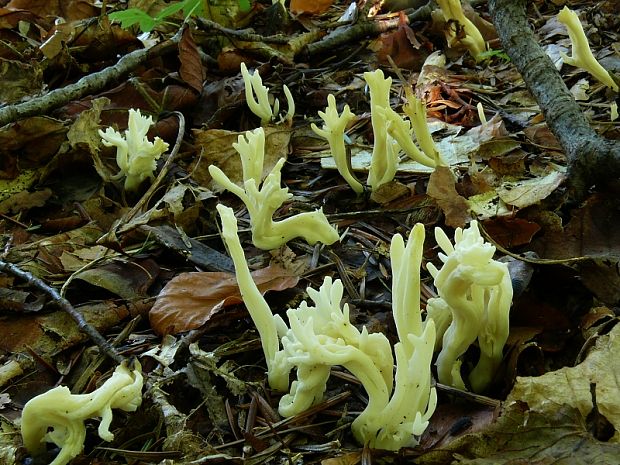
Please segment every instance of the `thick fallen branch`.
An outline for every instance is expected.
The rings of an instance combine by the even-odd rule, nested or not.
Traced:
[[[85,76],[75,83],[66,86],[49,92],[41,96],[16,105],[8,105],[0,108],[0,127],[24,118],[47,113],[66,104],[71,101],[102,90],[121,77],[150,59],[161,55],[175,49],[181,38],[183,27],[174,36],[149,49],[139,49],[125,55],[116,63],[98,72]]]
[[[595,132],[590,126],[550,59],[541,48],[527,21],[525,0],[489,0],[489,10],[503,47],[521,74],[530,91],[536,99],[546,119],[547,124],[562,146],[566,154],[569,170],[568,174],[573,196],[577,199],[583,198],[589,188],[593,186],[599,187],[607,182],[617,180],[620,176],[620,142],[606,139]]]

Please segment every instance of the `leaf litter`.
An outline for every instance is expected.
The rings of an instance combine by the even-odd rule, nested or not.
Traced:
[[[413,14],[427,2],[388,2],[382,11],[377,1],[356,12],[358,22],[377,25],[370,36],[345,38],[357,24],[346,15],[347,3],[297,1],[283,8],[280,3],[227,1],[192,14],[177,42],[152,48],[151,60],[137,64],[130,75],[57,105],[55,110],[20,119],[0,128],[0,231],[5,259],[53,286],[126,355],[141,358],[148,381],[148,399],[138,412],[115,421],[116,436],[113,444],[97,443],[91,432],[85,454],[73,462],[127,463],[285,462],[337,464],[404,462],[435,463],[615,463],[619,427],[616,307],[618,303],[617,195],[596,191],[579,204],[571,203],[566,189],[565,156],[518,73],[502,51],[482,1],[466,12],[492,46],[485,61],[475,63],[463,49],[446,47],[443,22],[436,12]],[[345,371],[335,367],[324,400],[305,413],[284,420],[277,414],[277,394],[267,389],[259,339],[244,308],[214,214],[217,201],[235,207],[245,252],[257,283],[277,314],[294,307],[328,275],[343,280],[354,324],[395,336],[389,309],[390,266],[386,249],[393,234],[406,232],[418,221],[450,231],[476,217],[499,251],[527,258],[531,272],[512,308],[510,337],[503,362],[491,389],[480,396],[439,387],[439,407],[418,447],[387,454],[356,445],[347,427],[366,404],[358,381]],[[90,1],[52,2],[13,0],[0,8],[2,104],[18,104],[61,88],[117,62],[119,57],[174,35],[194,3],[130,2],[154,30],[143,36],[136,25],[124,29],[107,14],[121,6]],[[112,367],[73,322],[44,293],[11,276],[0,273],[1,332],[0,369],[0,463],[13,463],[27,456],[16,427],[26,400],[60,383],[90,392]],[[212,183],[207,166],[217,164],[237,183],[242,179],[240,162],[231,146],[244,131],[259,126],[256,117],[247,109],[239,67],[241,61],[258,70],[274,96],[284,101],[283,85],[290,87],[298,106],[293,126],[267,125],[265,175],[284,156],[283,182],[294,196],[277,214],[280,218],[321,207],[340,232],[342,241],[330,247],[310,246],[297,240],[270,254],[252,247],[245,206]],[[449,168],[432,170],[402,159],[395,182],[371,196],[355,196],[340,177],[325,145],[308,129],[332,92],[358,116],[346,133],[352,169],[365,180],[373,140],[367,94],[362,74],[379,66],[394,79],[389,105],[400,111],[408,85],[425,101],[431,133]],[[152,192],[127,193],[112,177],[118,171],[114,151],[101,146],[97,130],[110,126],[124,132],[130,107],[155,117],[148,139],[158,136],[173,145],[178,132],[184,131],[178,154]],[[561,55],[570,45],[553,1],[536,1],[536,29],[543,44],[594,127],[612,140],[620,137],[618,122],[610,121],[610,94],[580,69],[563,66]],[[604,2],[599,11],[582,6],[596,56],[619,62],[612,2]],[[423,260],[437,263],[437,246],[428,239]],[[424,299],[435,296],[427,279],[422,288]],[[93,373],[84,386],[79,372]],[[465,365],[475,358],[476,348],[465,358]]]

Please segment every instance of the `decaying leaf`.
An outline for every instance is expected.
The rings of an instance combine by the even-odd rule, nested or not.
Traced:
[[[145,297],[147,296],[147,290],[156,278],[159,272],[159,267],[155,261],[151,259],[144,259],[146,260],[124,261],[117,260],[94,268],[83,271],[76,275],[76,279],[86,282],[94,286],[105,289],[114,294],[127,300],[132,300]]]
[[[235,276],[229,273],[211,272],[197,272],[195,273],[183,273],[174,278],[163,288],[151,310],[149,317],[153,330],[160,334],[173,334],[197,328],[208,322],[214,314],[220,312],[224,307],[237,304],[242,302]],[[292,276],[279,268],[270,266],[251,273],[260,291],[264,293],[270,290],[282,290],[295,286],[298,280],[297,276]]]
[[[290,5],[290,9],[291,13],[295,14],[299,14],[316,15],[321,14],[328,10],[330,6],[334,3],[334,0],[291,0]]]
[[[539,377],[519,377],[506,402],[522,402],[528,405],[530,410],[552,418],[562,405],[568,405],[577,409],[581,417],[578,421],[583,424],[594,408],[612,424],[615,430],[612,442],[620,442],[620,382],[618,376],[620,372],[620,360],[617,355],[620,351],[620,325],[616,325],[607,335],[599,336],[594,347],[583,362],[574,367],[567,367],[547,373]]]
[[[602,442],[594,438],[586,428],[578,410],[570,406],[555,405],[555,409],[551,410],[544,414],[536,411],[529,410],[524,402],[509,402],[503,409],[496,424],[481,433],[469,434],[461,437],[449,445],[425,454],[416,459],[416,463],[423,465],[443,465],[448,463],[456,465],[502,465],[535,464],[574,465],[615,464],[620,453],[620,445]]]
[[[232,146],[243,132],[235,132],[216,129],[211,130],[193,130],[197,146],[203,149],[191,167],[192,178],[201,185],[216,191],[221,190],[221,186],[215,185],[211,182],[211,177],[208,172],[208,168],[212,163],[224,171],[231,181],[238,183],[242,182],[242,173],[240,156]],[[265,134],[265,154],[263,168],[263,177],[267,175],[280,158],[286,158],[288,153],[288,147],[291,135],[290,130],[281,126],[268,126],[264,128]]]
[[[444,213],[446,219],[445,223],[452,227],[464,227],[470,218],[469,205],[466,199],[457,193],[455,186],[456,180],[449,167],[435,167],[435,171],[431,174],[426,194],[435,199]]]
[[[565,174],[559,170],[552,169],[549,173],[544,176],[520,181],[503,183],[501,187],[497,189],[498,194],[505,203],[519,208],[523,208],[535,204],[549,196],[566,178]]]

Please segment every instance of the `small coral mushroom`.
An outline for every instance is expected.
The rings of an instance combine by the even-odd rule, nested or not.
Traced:
[[[486,49],[486,44],[480,32],[477,28],[464,14],[460,0],[437,0],[437,3],[440,7],[443,15],[449,27],[446,33],[448,44],[452,48],[458,41],[465,46],[476,60],[480,60],[481,55]]]
[[[374,190],[393,179],[397,171],[399,161],[397,144],[388,131],[389,124],[384,113],[390,110],[389,95],[392,81],[391,77],[385,78],[383,72],[379,69],[373,72],[366,72],[363,76],[367,83],[370,91],[371,120],[374,137],[374,143],[367,183]]]
[[[104,131],[98,130],[104,145],[110,147],[115,146],[117,150],[116,159],[120,172],[111,179],[117,180],[125,177],[124,187],[127,191],[136,190],[145,179],[154,177],[153,173],[156,167],[156,162],[168,148],[168,144],[156,136],[153,143],[147,140],[147,133],[153,122],[152,116],[146,117],[141,115],[140,110],[129,109],[129,117],[128,128],[123,135],[109,127]]]
[[[426,428],[436,405],[436,391],[431,386],[431,364],[435,333],[433,321],[422,327],[419,306],[419,270],[424,233],[422,224],[415,227],[406,246],[401,236],[395,236],[391,248],[395,277],[393,282],[394,312],[400,340],[394,347],[397,362],[395,378],[392,349],[387,337],[380,333],[370,333],[364,328],[360,331],[350,322],[348,304],[341,305],[343,286],[340,281],[326,277],[318,290],[307,288],[312,304],[305,301],[297,308],[287,310],[288,326],[281,317],[272,315],[268,305],[251,278],[236,230],[236,219],[231,209],[218,204],[217,208],[222,220],[223,236],[233,259],[241,294],[261,337],[268,368],[268,377],[271,388],[285,391],[288,386],[290,372],[296,368],[296,378],[291,385],[289,393],[280,398],[279,412],[284,416],[294,416],[306,410],[322,399],[332,366],[340,365],[347,369],[361,382],[368,396],[368,405],[352,424],[352,431],[359,442],[374,448],[397,450],[417,443],[417,438]]]
[[[438,331],[438,338],[443,333],[442,348],[437,360],[438,379],[442,383],[462,388],[464,384],[460,374],[460,357],[465,353],[469,346],[477,340],[480,348],[480,359],[470,374],[469,382],[474,392],[480,392],[487,388],[502,359],[502,352],[509,333],[509,314],[513,291],[507,264],[493,260],[495,249],[491,244],[485,243],[479,232],[476,220],[472,221],[468,229],[456,228],[454,246],[443,231],[437,227],[435,231],[436,241],[445,253],[439,255],[443,265],[440,270],[428,263],[428,270],[433,275],[439,298],[430,299],[427,305],[428,319],[434,321]]]
[[[136,361],[131,371],[125,363],[118,366],[112,376],[102,385],[90,394],[72,395],[67,387],[59,386],[28,401],[24,407],[21,422],[21,429],[24,445],[32,455],[41,455],[45,450],[45,442],[52,442],[62,449],[50,465],[65,465],[82,451],[86,434],[85,419],[100,417],[101,421],[98,430],[99,436],[106,441],[112,441],[114,436],[109,430],[112,419],[112,409],[115,408],[130,412],[135,411],[141,403],[143,381],[140,364]]]
[[[279,109],[279,101],[275,99],[273,109],[269,101],[269,89],[263,85],[262,80],[257,70],[250,74],[246,66],[242,61],[241,66],[241,71],[245,86],[246,103],[252,112],[261,119],[261,125],[267,125],[274,117],[278,115]],[[295,103],[289,88],[283,84],[283,90],[287,101],[288,107],[287,112],[283,119],[288,124],[291,126],[295,111]]]
[[[381,70],[363,73],[370,90],[371,119],[374,136],[374,144],[368,178],[368,184],[373,190],[392,180],[398,168],[400,148],[413,160],[421,164],[432,168],[445,164],[436,148],[426,122],[425,104],[415,97],[410,90],[407,95],[410,102],[403,107],[411,121],[406,120],[390,107],[389,96],[392,81],[391,77],[385,78]],[[422,150],[415,144],[412,138],[412,128],[418,142]]]
[[[350,162],[347,158],[346,149],[344,139],[344,132],[348,124],[355,119],[355,115],[351,111],[348,105],[345,105],[341,114],[339,116],[335,98],[333,94],[328,94],[328,105],[324,112],[317,112],[324,122],[323,126],[320,130],[316,124],[312,123],[311,127],[314,132],[327,140],[338,171],[356,193],[359,194],[364,191],[364,187],[355,177],[350,169]]]
[[[581,23],[576,13],[565,6],[558,15],[557,17],[560,22],[566,25],[572,45],[572,58],[563,53],[561,55],[565,63],[577,67],[584,69],[605,85],[618,93],[620,89],[618,85],[607,70],[596,60],[592,53]]]
[[[281,158],[276,164],[259,187],[263,166],[265,136],[262,127],[252,131],[247,131],[244,135],[240,135],[237,143],[232,145],[240,154],[243,167],[244,182],[242,187],[232,182],[224,172],[213,164],[209,168],[209,172],[214,180],[241,199],[245,204],[249,212],[252,232],[252,241],[256,247],[267,250],[278,248],[295,237],[301,237],[310,244],[321,242],[328,245],[337,241],[339,237],[336,229],[332,227],[321,210],[301,213],[279,221],[273,221],[273,213],[282,206],[284,202],[292,197],[287,188],[281,187],[281,172],[285,159]]]

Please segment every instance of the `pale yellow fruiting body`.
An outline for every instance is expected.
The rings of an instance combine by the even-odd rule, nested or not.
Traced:
[[[367,184],[374,190],[386,183],[391,181],[396,173],[399,161],[398,156],[398,150],[394,144],[394,140],[388,132],[388,127],[389,123],[383,115],[382,110],[390,110],[389,95],[392,81],[391,77],[386,78],[381,70],[379,69],[373,72],[365,72],[363,76],[368,85],[370,92],[371,122],[373,127],[374,143],[370,166],[367,180]]]
[[[339,236],[335,228],[330,225],[322,210],[301,213],[276,222],[273,218],[274,213],[288,200],[292,197],[287,188],[281,187],[281,172],[285,159],[281,158],[260,185],[260,177],[263,169],[264,149],[264,132],[262,127],[239,136],[238,141],[234,146],[240,154],[243,167],[244,182],[242,187],[232,182],[222,170],[212,164],[209,168],[209,172],[214,180],[241,199],[245,204],[249,212],[252,232],[252,241],[256,247],[266,250],[278,248],[295,237],[301,237],[311,245],[320,242],[326,244],[332,244],[338,240]]]
[[[116,180],[125,177],[124,187],[126,191],[136,190],[145,179],[154,177],[153,173],[156,168],[156,162],[168,148],[168,144],[157,136],[152,143],[147,138],[147,133],[153,122],[152,116],[142,116],[139,110],[129,109],[128,129],[122,135],[111,127],[106,128],[105,132],[99,129],[103,144],[108,147],[117,147],[116,161],[121,171],[111,179]]]
[[[262,80],[258,71],[249,72],[244,62],[241,62],[241,71],[245,86],[246,103],[252,112],[261,119],[261,125],[266,125],[279,113],[279,103],[276,98],[273,108],[269,102],[269,89],[263,85]],[[295,103],[288,87],[283,84],[283,89],[287,102],[288,107],[287,112],[283,119],[288,125],[292,124],[295,110]]]
[[[268,305],[252,279],[237,232],[237,221],[232,209],[221,204],[216,205],[222,224],[222,236],[235,267],[237,281],[242,298],[259,333],[263,350],[267,363],[269,383],[272,388],[281,391],[287,390],[289,384],[288,379],[288,371],[277,370],[274,366],[276,353],[279,349],[279,345],[276,321]]]
[[[306,410],[322,399],[331,367],[337,365],[343,366],[361,382],[368,396],[368,405],[352,424],[353,433],[359,442],[374,448],[395,450],[417,444],[417,437],[423,433],[436,406],[436,392],[431,386],[430,366],[433,352],[435,331],[432,321],[422,326],[419,305],[419,272],[424,234],[423,225],[417,225],[412,232],[406,247],[400,235],[394,238],[391,248],[395,279],[393,283],[394,309],[400,341],[393,349],[396,356],[396,374],[393,378],[394,362],[391,345],[384,334],[359,330],[350,322],[348,305],[341,305],[343,284],[327,276],[319,290],[307,288],[312,304],[305,301],[297,308],[287,311],[289,326],[278,316],[273,316],[266,302],[251,279],[236,231],[236,220],[231,210],[219,204],[218,209],[222,218],[223,236],[234,261],[241,293],[261,336],[269,370],[268,376],[271,387],[286,391],[290,371],[296,369],[296,378],[291,385],[289,393],[280,398],[279,412],[284,416],[294,416]],[[281,349],[277,350],[278,344],[275,332],[281,340]]]
[[[320,130],[317,125],[312,122],[311,127],[314,132],[327,140],[338,171],[356,193],[359,194],[364,191],[364,187],[353,175],[350,169],[350,164],[347,158],[347,154],[344,139],[344,132],[349,123],[355,119],[355,115],[351,111],[348,105],[345,105],[341,115],[338,114],[335,97],[333,94],[328,94],[328,104],[324,112],[317,112],[324,122],[323,126]]]
[[[434,167],[439,166],[447,166],[436,146],[427,124],[426,106],[424,102],[415,96],[411,89],[407,87],[405,91],[407,99],[407,103],[403,106],[403,110],[410,120],[417,141],[425,158],[430,160],[432,164],[426,166]]]
[[[502,359],[502,351],[508,336],[509,326],[509,314],[512,298],[512,286],[507,265],[492,259],[496,248],[485,242],[479,232],[476,220],[472,221],[468,229],[456,228],[454,246],[441,229],[436,228],[435,235],[438,244],[443,251],[439,256],[443,264],[440,270],[430,263],[426,266],[433,277],[439,297],[428,300],[429,319],[437,319],[437,327],[444,331],[441,351],[437,360],[438,379],[442,383],[458,387],[465,386],[459,372],[459,359],[471,344],[477,340],[480,350],[480,359],[469,375],[469,382],[474,392],[482,392],[491,382],[494,374]],[[446,310],[450,311],[450,316],[445,315]]]
[[[114,436],[109,430],[112,419],[112,409],[119,409],[129,412],[135,411],[142,402],[142,392],[143,380],[140,364],[135,361],[133,369],[129,369],[126,364],[121,364],[104,384],[90,394],[71,394],[67,387],[59,386],[28,401],[24,407],[21,422],[21,429],[24,445],[34,456],[43,454],[46,449],[45,442],[52,442],[62,449],[50,465],[64,465],[83,451],[86,434],[85,420],[91,418],[101,418],[98,430],[99,436],[106,441],[112,441]]]
[[[448,45],[452,47],[455,43],[459,42],[468,49],[471,54],[477,61],[481,59],[481,55],[486,49],[486,44],[480,32],[477,28],[464,14],[460,0],[437,0],[437,3],[440,7],[445,20],[448,22],[449,28],[446,32],[448,40]],[[459,27],[463,29],[464,35],[459,31]]]
[[[606,86],[617,92],[620,90],[618,85],[607,70],[596,60],[592,52],[580,21],[577,14],[565,6],[560,12],[557,17],[560,22],[566,25],[572,45],[572,56],[570,57],[563,53],[561,55],[565,63],[585,70]]]

